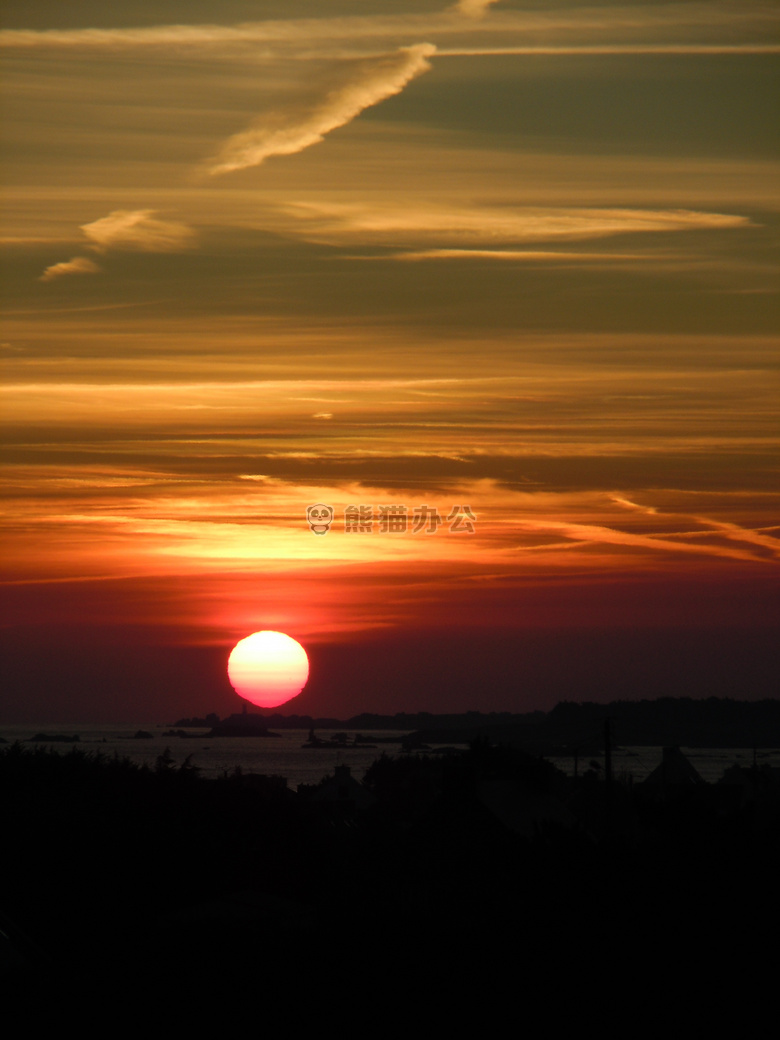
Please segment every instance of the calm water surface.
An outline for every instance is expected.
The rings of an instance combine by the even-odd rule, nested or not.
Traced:
[[[78,744],[54,743],[49,746],[65,754],[73,747],[126,757],[137,763],[154,767],[158,757],[168,748],[176,765],[181,765],[188,756],[204,777],[218,777],[239,767],[245,772],[283,776],[293,791],[300,783],[311,784],[332,773],[336,765],[348,764],[358,780],[381,754],[398,755],[403,732],[362,731],[366,739],[394,737],[398,742],[377,744],[376,748],[309,749],[301,747],[308,737],[308,730],[280,730],[278,737],[234,737],[209,738],[206,730],[190,730],[187,738],[162,736],[167,727],[144,724],[115,727],[79,724],[71,726],[53,725],[0,727],[0,736],[10,743],[16,740],[27,742],[37,733],[80,736]],[[720,779],[727,768],[735,763],[747,766],[757,763],[780,767],[780,749],[696,749],[682,748],[684,752],[704,780],[714,782]],[[641,781],[661,762],[661,747],[626,747],[613,750],[613,769],[615,776]],[[573,759],[551,757],[551,761],[567,775],[574,775]],[[582,756],[577,764],[581,774],[595,761],[603,771],[602,757]],[[152,733],[151,739],[133,739],[138,729]],[[331,739],[334,732],[322,729],[316,732],[321,739]],[[356,731],[346,731],[352,740]]]

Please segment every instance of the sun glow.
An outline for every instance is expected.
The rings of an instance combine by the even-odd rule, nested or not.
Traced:
[[[233,649],[228,660],[228,677],[237,694],[254,705],[266,708],[276,707],[285,703],[300,693],[307,681],[309,673],[309,664],[305,650],[298,642],[287,635],[279,632],[264,630],[253,634],[239,641]]]

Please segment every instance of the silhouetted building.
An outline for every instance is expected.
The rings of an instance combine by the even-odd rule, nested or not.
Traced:
[[[376,800],[373,794],[353,777],[349,765],[342,764],[336,766],[332,777],[324,778],[312,795],[312,801],[340,817],[353,815],[372,806]]]
[[[679,747],[664,747],[662,762],[649,775],[642,783],[643,789],[656,788],[661,792],[677,792],[702,786],[706,783],[683,753]]]

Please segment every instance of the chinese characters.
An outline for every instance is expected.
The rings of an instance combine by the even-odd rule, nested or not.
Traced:
[[[383,534],[414,534],[433,535],[445,524],[450,533],[474,534],[476,517],[468,504],[453,505],[444,518],[436,507],[425,504],[410,508],[404,504],[394,504],[373,506],[368,504],[350,504],[343,511],[343,531],[349,534],[371,534],[375,532]],[[335,524],[335,512],[332,507],[320,503],[307,509],[307,519],[314,534],[326,534]]]

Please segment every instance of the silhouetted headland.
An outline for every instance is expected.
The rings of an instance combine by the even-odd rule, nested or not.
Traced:
[[[743,748],[780,746],[780,700],[743,701],[726,698],[697,699],[664,697],[656,700],[623,700],[602,704],[561,701],[549,712],[516,713],[471,711],[457,714],[405,713],[390,715],[363,713],[345,720],[305,715],[233,715],[221,722],[214,713],[202,718],[184,718],[173,724],[178,727],[211,727],[211,735],[247,735],[242,718],[250,719],[257,728],[368,731],[394,730],[413,734],[418,745],[438,743],[467,744],[480,737],[545,754],[564,753],[578,749],[583,754],[593,754],[601,745],[600,729],[606,719],[614,720],[617,738],[622,745],[651,746],[677,745],[686,747]],[[371,741],[382,740],[372,734]]]
[[[76,743],[80,741],[80,736],[77,734],[70,735],[58,734],[48,734],[43,732],[38,732],[28,740],[32,743]]]
[[[163,732],[163,736],[175,736],[185,738],[190,736],[184,729],[189,728],[209,728],[208,737],[277,737],[278,734],[269,730],[267,718],[259,714],[245,711],[241,713],[235,713],[222,720],[215,713],[211,713],[204,718],[193,717],[179,719],[170,730]]]

